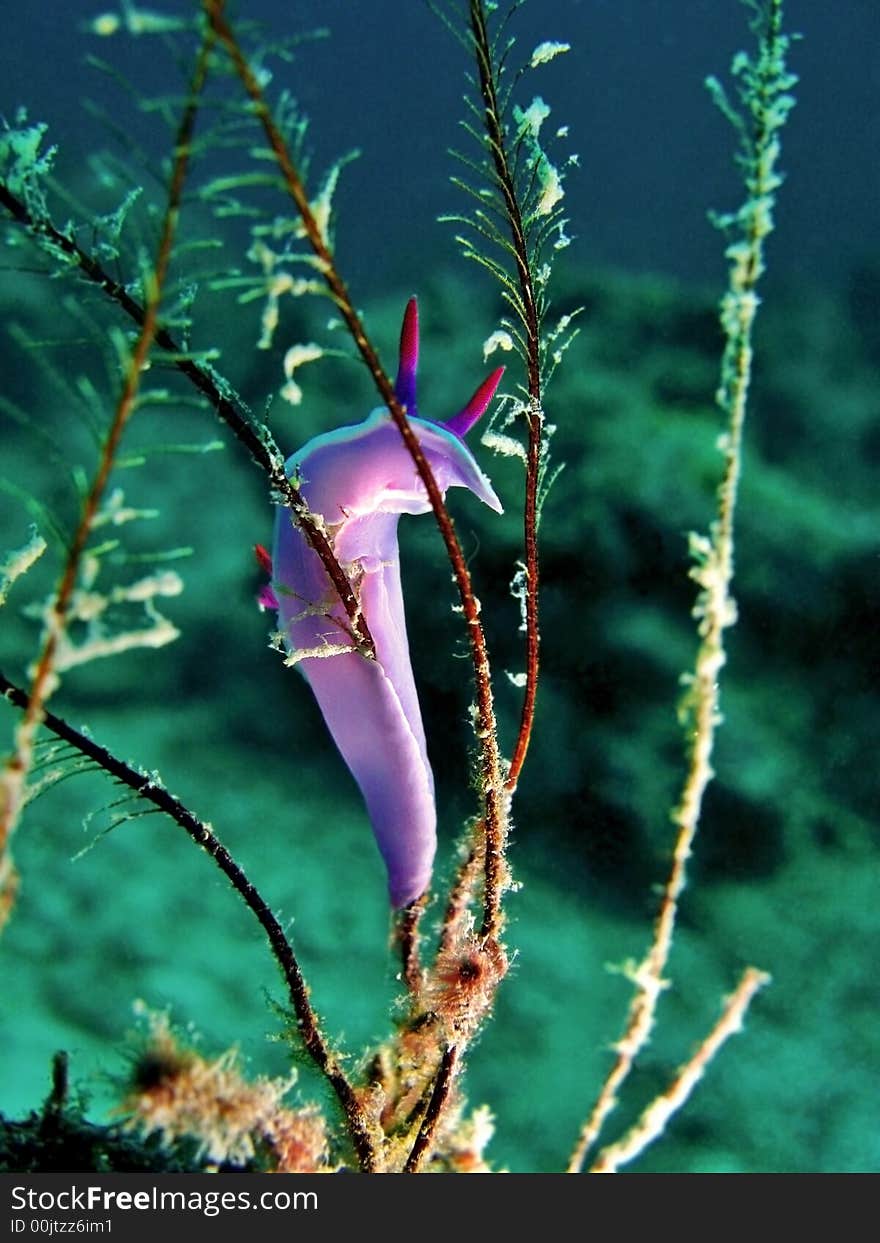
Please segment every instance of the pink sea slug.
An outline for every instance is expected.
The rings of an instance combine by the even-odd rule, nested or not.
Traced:
[[[433,778],[409,654],[401,584],[397,531],[399,515],[427,513],[431,508],[425,487],[388,411],[379,407],[362,422],[316,436],[286,462],[286,472],[297,484],[312,513],[322,519],[336,556],[354,585],[376,649],[375,662],[357,653],[345,613],[321,561],[284,508],[278,510],[272,555],[262,557],[273,578],[260,601],[276,610],[284,642],[313,691],[334,740],[360,788],[387,871],[391,904],[398,909],[417,899],[429,885],[436,844],[436,814]],[[504,368],[494,371],[457,415],[442,423],[420,417],[417,412],[418,312],[414,297],[406,308],[400,342],[400,359],[395,388],[443,495],[449,487],[466,487],[497,513],[502,511],[500,501],[462,438],[489,406]]]

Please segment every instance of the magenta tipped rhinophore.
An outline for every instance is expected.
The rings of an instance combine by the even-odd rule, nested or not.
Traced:
[[[461,411],[443,424],[448,429],[461,438],[465,436],[486,410],[494,395],[505,369],[502,365],[491,373],[481,384]]]
[[[428,495],[396,426],[385,408],[376,409],[361,423],[316,436],[286,462],[287,475],[295,479],[312,513],[321,517],[337,557],[355,587],[376,648],[375,662],[356,652],[348,618],[320,560],[284,507],[277,510],[271,581],[285,643],[314,692],[332,736],[360,788],[387,871],[391,903],[397,909],[420,897],[429,884],[436,845],[436,816],[433,779],[410,660],[401,586],[397,530],[399,515],[430,512]],[[502,504],[461,437],[488,405],[500,377],[500,369],[484,383],[461,413],[445,425],[415,416],[418,348],[418,307],[413,297],[407,306],[403,325],[396,390],[442,493],[455,486],[466,487],[498,513]]]

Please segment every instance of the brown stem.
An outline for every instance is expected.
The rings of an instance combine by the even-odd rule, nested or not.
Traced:
[[[352,1142],[364,1169],[368,1171],[375,1167],[375,1150],[356,1095],[337,1058],[328,1047],[309,999],[308,989],[292,947],[281,925],[255,887],[206,823],[197,817],[151,775],[140,772],[48,710],[44,710],[42,723],[46,728],[93,761],[113,778],[170,817],[212,858],[263,928],[285,981],[297,1020],[297,1026],[307,1052],[331,1085],[346,1115]],[[29,696],[0,672],[0,693],[16,707],[26,710]]]
[[[440,1067],[426,1111],[411,1151],[404,1166],[404,1173],[418,1173],[423,1162],[428,1154],[450,1093],[458,1060],[458,1053],[456,1045],[448,1045],[444,1051]]]
[[[477,697],[478,733],[481,750],[482,789],[486,802],[486,880],[483,928],[487,936],[500,932],[500,904],[504,886],[503,854],[505,841],[505,820],[500,763],[487,646],[480,616],[480,607],[473,590],[466,561],[451,519],[428,461],[359,318],[346,285],[336,267],[333,254],[316,219],[302,181],[263,94],[262,88],[246,59],[224,14],[224,0],[203,0],[207,18],[230,56],[278,163],[285,185],[299,212],[308,240],[317,258],[322,275],[355,344],[411,456],[428,495],[454,574],[469,635]]]
[[[692,674],[687,674],[689,707],[686,770],[677,804],[671,814],[675,830],[672,861],[662,893],[651,944],[643,960],[629,972],[636,987],[622,1037],[615,1044],[615,1061],[581,1130],[569,1170],[578,1172],[618,1099],[618,1093],[652,1034],[658,1002],[666,983],[664,976],[671,952],[677,918],[707,788],[714,776],[712,758],[717,730],[721,722],[720,698],[721,674],[727,658],[724,633],[737,619],[732,594],[736,499],[742,463],[742,437],[752,370],[752,336],[759,300],[754,289],[764,269],[763,244],[772,227],[771,207],[779,180],[774,166],[781,150],[775,135],[787,113],[773,113],[773,100],[786,76],[781,64],[781,0],[769,0],[766,31],[760,36],[762,77],[746,173],[747,199],[737,215],[741,239],[726,250],[730,263],[727,289],[721,301],[721,323],[726,338],[716,399],[727,423],[721,444],[724,457],[723,475],[717,494],[717,511],[707,536],[692,536],[692,546],[699,559],[691,574],[701,588],[693,613],[700,639]]]
[[[519,729],[505,785],[508,792],[515,791],[528,748],[534,720],[539,672],[540,644],[538,604],[539,596],[539,565],[537,535],[537,503],[543,420],[539,312],[529,259],[527,237],[514,178],[510,165],[496,86],[496,76],[483,0],[470,0],[471,30],[484,109],[484,122],[490,150],[509,225],[526,331],[529,407],[527,411],[528,441],[523,524],[525,553],[526,681]]]
[[[442,924],[442,931],[439,946],[440,953],[447,952],[458,937],[465,917],[474,899],[474,895],[483,866],[482,853],[476,845],[472,845],[467,855],[462,861],[456,873],[455,880],[449,894]]]
[[[43,647],[37,660],[24,713],[17,732],[16,748],[5,764],[4,803],[0,816],[0,853],[8,870],[7,843],[20,814],[25,776],[30,763],[35,734],[41,720],[44,703],[51,693],[57,648],[66,628],[68,611],[79,574],[81,561],[113,467],[123,433],[135,408],[142,372],[146,366],[157,327],[159,306],[171,258],[199,102],[205,82],[210,51],[215,38],[207,29],[195,65],[186,106],[177,133],[175,157],[154,269],[148,280],[142,325],[123,382],[123,387],[100,456],[96,472],[85,499],[48,616]]]
[[[221,381],[211,370],[186,357],[180,344],[167,329],[157,325],[153,343],[172,357],[174,365],[207,400],[221,420],[244,446],[253,460],[265,472],[272,493],[295,514],[297,523],[319,557],[344,607],[360,652],[368,658],[375,658],[375,646],[354,589],[336,557],[329,540],[315,522],[304,499],[285,474],[283,456],[266,428],[256,426],[244,403],[225,380]],[[146,309],[86,251],[48,220],[35,218],[24,202],[0,183],[0,202],[29,233],[50,243],[69,258],[85,278],[98,287],[136,323],[143,327]]]
[[[423,895],[398,912],[395,930],[395,937],[400,953],[403,977],[412,998],[418,997],[421,991],[422,981],[422,972],[420,962],[420,924],[427,900],[427,895]]]

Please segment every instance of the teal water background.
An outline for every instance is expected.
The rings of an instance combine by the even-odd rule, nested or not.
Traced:
[[[527,5],[522,50],[541,38],[571,39],[574,49],[535,79],[582,159],[567,183],[577,241],[559,258],[555,299],[560,312],[583,304],[582,328],[547,396],[558,459],[567,461],[544,515],[544,677],[535,743],[517,803],[509,939],[517,960],[471,1062],[467,1093],[497,1116],[496,1165],[521,1170],[560,1169],[608,1063],[630,996],[624,978],[606,968],[643,952],[669,847],[668,815],[683,768],[675,707],[693,646],[685,534],[708,523],[719,466],[713,399],[720,345],[713,309],[723,283],[722,247],[704,212],[737,203],[728,132],[700,86],[745,40],[740,6],[693,4],[673,23],[666,5]],[[758,335],[734,587],[742,617],[731,638],[716,767],[656,1035],[621,1109],[621,1122],[665,1083],[709,1025],[746,962],[770,970],[775,981],[643,1170],[868,1170],[877,1168],[877,710],[878,240],[876,236],[876,68],[857,66],[877,13],[858,3],[828,29],[818,8],[789,4],[789,22],[807,36],[791,57],[804,82],[783,146],[785,171]],[[259,475],[231,443],[207,454],[168,454],[167,445],[227,439],[164,372],[173,401],[138,414],[125,447],[144,463],[117,473],[130,503],[159,513],[122,531],[128,552],[147,557],[185,545],[184,594],[162,604],[182,634],[169,648],[95,663],[67,675],[53,707],[164,781],[212,824],[289,926],[320,1012],[354,1058],[386,1033],[395,983],[382,869],[355,789],[326,738],[303,682],[269,649],[250,546],[269,539],[273,516]],[[52,1052],[64,1046],[96,1118],[110,1105],[124,1071],[136,997],[194,1027],[208,1053],[239,1043],[252,1072],[283,1074],[290,1064],[269,999],[282,999],[269,951],[209,861],[158,815],[129,821],[72,860],[114,817],[115,788],[88,774],[67,780],[34,802],[14,842],[23,893],[2,943],[0,1110],[16,1117],[42,1100]],[[322,7],[332,37],[303,47],[289,71],[312,126],[316,170],[353,145],[363,156],[343,173],[336,226],[340,258],[390,368],[404,300],[418,291],[423,321],[422,400],[428,414],[450,414],[483,375],[481,346],[499,314],[495,291],[465,270],[437,213],[462,207],[448,181],[464,70],[456,48],[428,12],[374,5]],[[3,420],[3,475],[23,491],[2,494],[2,548],[24,542],[35,496],[72,521],[71,468],[92,469],[95,435],[113,407],[112,312],[26,267],[17,252],[2,270],[2,390],[32,421]],[[3,112],[22,102],[54,124],[60,178],[82,204],[109,199],[82,156],[114,144],[105,124],[78,107],[83,96],[101,99],[153,162],[164,150],[165,130],[138,99],[176,80],[152,42],[94,41],[41,8],[15,28]],[[475,808],[468,786],[467,667],[442,550],[428,518],[403,530],[410,633],[439,791],[442,871],[449,872],[457,827]],[[522,668],[517,608],[506,590],[518,554],[517,465],[479,451],[508,511],[500,522],[459,496],[452,501],[483,605],[498,678],[504,743],[513,738],[518,696],[502,674]],[[321,306],[291,306],[272,352],[256,351],[259,309],[203,287],[195,303],[195,345],[222,349],[221,366],[257,410],[280,385],[283,348],[324,331]],[[363,418],[375,400],[354,366],[328,359],[303,372],[303,407],[272,406],[268,422],[286,451],[327,427]],[[55,547],[10,598],[0,629],[3,671],[22,680],[38,631],[23,607],[49,589],[60,562]],[[131,76],[133,93],[119,92],[81,62],[87,46]],[[215,224],[226,268],[245,268],[246,239],[235,223]],[[23,353],[8,329],[18,323],[42,344]],[[320,1091],[303,1067],[302,1095]],[[134,561],[110,569],[127,581]],[[277,21],[277,5],[251,11]]]

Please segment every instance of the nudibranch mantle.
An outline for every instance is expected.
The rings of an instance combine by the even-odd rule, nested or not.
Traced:
[[[357,653],[348,618],[323,565],[285,507],[278,510],[271,561],[272,584],[260,599],[277,610],[284,643],[309,683],[336,744],[360,788],[387,871],[391,904],[398,909],[419,898],[429,884],[436,846],[436,812],[433,779],[409,653],[401,583],[397,528],[400,515],[430,512],[431,500],[389,411],[379,407],[362,422],[316,436],[286,461],[286,475],[295,481],[312,514],[321,519],[336,556],[353,585],[375,645],[375,661]],[[503,506],[462,438],[490,403],[504,368],[499,368],[484,382],[461,412],[443,424],[416,415],[415,378],[418,356],[418,315],[414,298],[407,306],[401,337],[400,364],[395,388],[443,496],[450,487],[466,487],[497,513]]]

